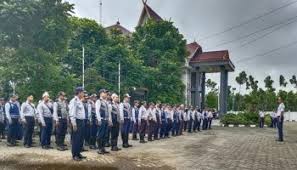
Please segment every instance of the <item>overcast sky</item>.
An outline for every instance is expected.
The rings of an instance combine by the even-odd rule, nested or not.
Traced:
[[[229,49],[230,57],[236,67],[236,71],[229,76],[229,84],[238,88],[238,86],[235,81],[235,76],[243,70],[252,75],[260,82],[259,86],[264,87],[263,80],[267,75],[271,75],[275,82],[276,87],[279,83],[279,75],[283,74],[288,80],[293,74],[297,74],[297,58],[296,54],[297,44],[297,0],[148,0],[148,4],[164,19],[173,21],[175,25],[185,37],[189,43],[195,40],[202,45],[204,51],[219,50]],[[102,9],[103,25],[107,26],[115,24],[118,19],[123,26],[133,31],[138,21],[143,5],[141,0],[102,0],[103,4]],[[90,18],[99,21],[99,0],[67,0],[75,5],[75,16]],[[219,74],[207,76],[215,80],[219,83]]]

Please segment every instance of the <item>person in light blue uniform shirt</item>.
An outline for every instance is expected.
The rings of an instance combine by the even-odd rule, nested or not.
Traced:
[[[70,101],[69,106],[69,114],[70,120],[72,127],[72,134],[71,140],[72,146],[71,150],[72,154],[72,157],[74,161],[82,161],[80,160],[87,158],[81,155],[81,154],[83,146],[84,136],[84,129],[85,125],[84,124],[86,116],[85,114],[86,114],[84,106],[82,100],[83,102],[84,96],[84,89],[81,87],[77,87],[75,91],[75,97]]]
[[[39,118],[41,123],[42,128],[41,131],[41,143],[42,149],[52,149],[51,144],[51,137],[53,126],[53,106],[51,102],[50,101],[48,92],[45,92],[42,97],[43,97],[43,100],[38,104],[37,109],[39,114]]]
[[[24,124],[24,130],[25,128],[24,135],[24,145],[27,149],[28,148],[32,147],[32,141],[35,124],[35,121],[36,111],[35,107],[33,103],[33,99],[34,99],[32,95],[31,95],[27,97],[27,101],[21,105],[21,119]]]
[[[129,141],[129,131],[132,118],[132,108],[129,102],[130,102],[130,97],[132,97],[128,94],[125,94],[124,97],[123,101],[120,105],[119,107],[120,109],[120,118],[122,126],[121,132],[123,143],[123,148],[133,147],[130,145],[128,141]]]
[[[5,111],[7,119],[9,124],[8,133],[8,139],[7,137],[8,146],[16,146],[16,142],[18,135],[18,130],[20,115],[20,109],[17,102],[17,97],[18,96],[14,95],[12,97],[11,95],[10,101],[6,103],[5,107]]]

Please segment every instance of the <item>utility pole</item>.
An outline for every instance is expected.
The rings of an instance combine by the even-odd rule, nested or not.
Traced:
[[[119,61],[118,68],[118,87],[119,99],[120,101],[121,84],[121,64]]]
[[[102,0],[100,0],[99,5],[100,5],[99,12],[99,21],[102,26],[103,26],[102,19],[102,7],[103,5]]]
[[[82,85],[84,89],[85,85],[85,68],[84,64],[85,66],[85,60],[84,62],[85,58],[85,54],[83,53],[85,53],[84,46],[82,46]]]

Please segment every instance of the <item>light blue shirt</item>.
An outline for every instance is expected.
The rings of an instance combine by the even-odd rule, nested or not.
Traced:
[[[76,119],[83,120],[86,118],[86,112],[84,108],[84,106],[82,102],[78,97],[79,96],[75,96],[70,102],[69,107],[69,114],[71,122],[73,126],[76,126]]]

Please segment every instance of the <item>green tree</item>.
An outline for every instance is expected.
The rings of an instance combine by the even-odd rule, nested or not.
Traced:
[[[242,85],[246,83],[247,81],[247,75],[245,71],[240,72],[239,74],[235,79],[236,81],[239,85],[239,93],[241,93],[241,89]]]
[[[280,75],[279,80],[279,84],[282,88],[282,86],[285,87],[287,86],[287,83],[285,77],[282,75]]]

